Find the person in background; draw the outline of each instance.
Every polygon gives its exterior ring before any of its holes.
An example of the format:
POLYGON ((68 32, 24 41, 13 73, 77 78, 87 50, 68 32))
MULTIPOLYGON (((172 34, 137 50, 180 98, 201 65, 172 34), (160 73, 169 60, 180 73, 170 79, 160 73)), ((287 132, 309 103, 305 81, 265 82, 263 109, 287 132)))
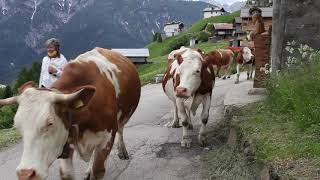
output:
POLYGON ((65 57, 61 54, 60 49, 60 44, 58 40, 54 38, 52 38, 46 41, 47 54, 48 55, 44 57, 42 63, 39 85, 40 88, 51 88, 52 84, 60 77, 63 71, 64 67, 67 63, 67 61, 65 57))

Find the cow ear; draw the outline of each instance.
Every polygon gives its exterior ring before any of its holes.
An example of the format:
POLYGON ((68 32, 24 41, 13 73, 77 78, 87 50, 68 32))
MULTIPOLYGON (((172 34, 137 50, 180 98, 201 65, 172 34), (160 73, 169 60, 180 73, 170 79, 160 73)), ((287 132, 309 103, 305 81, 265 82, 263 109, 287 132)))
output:
POLYGON ((175 54, 175 58, 177 59, 179 65, 183 62, 183 58, 181 54, 177 54, 176 56, 175 54))
POLYGON ((82 87, 81 87, 73 93, 71 94, 56 94, 54 98, 54 101, 58 103, 62 103, 66 105, 68 110, 78 110, 83 108, 87 106, 94 95, 96 90, 94 86, 84 86, 82 87))
POLYGON ((21 94, 27 89, 30 88, 36 88, 37 86, 35 82, 34 81, 30 81, 25 83, 21 86, 20 87, 18 90, 18 93, 21 94))

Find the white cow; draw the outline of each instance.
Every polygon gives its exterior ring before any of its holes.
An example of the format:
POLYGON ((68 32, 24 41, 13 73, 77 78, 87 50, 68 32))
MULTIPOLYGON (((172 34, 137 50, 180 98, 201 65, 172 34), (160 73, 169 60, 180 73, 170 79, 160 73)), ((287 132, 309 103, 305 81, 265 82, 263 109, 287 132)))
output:
POLYGON ((242 67, 247 66, 247 80, 252 79, 253 75, 254 68, 255 64, 255 60, 254 56, 251 51, 250 48, 246 47, 244 47, 239 53, 236 59, 237 63, 237 78, 235 83, 237 84, 239 83, 240 73, 241 68, 244 68, 242 67))
POLYGON ((179 119, 181 120, 183 127, 183 135, 181 143, 181 146, 189 148, 191 144, 190 130, 194 129, 191 120, 191 112, 195 115, 196 110, 201 103, 203 106, 203 110, 201 114, 202 125, 199 134, 199 141, 202 146, 206 145, 207 141, 205 129, 208 122, 212 91, 215 80, 215 75, 211 61, 205 61, 200 53, 196 50, 187 48, 183 48, 170 54, 168 58, 168 66, 163 83, 163 88, 167 96, 173 103, 175 108, 174 119, 172 123, 172 127, 179 127, 179 119))

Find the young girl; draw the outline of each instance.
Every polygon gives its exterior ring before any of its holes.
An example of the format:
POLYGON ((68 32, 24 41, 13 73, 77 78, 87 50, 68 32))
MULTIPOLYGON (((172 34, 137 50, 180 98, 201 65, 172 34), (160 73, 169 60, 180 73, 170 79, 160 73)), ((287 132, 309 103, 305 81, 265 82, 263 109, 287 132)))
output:
POLYGON ((39 83, 39 87, 46 88, 51 88, 52 84, 60 77, 63 71, 64 66, 68 63, 67 62, 66 58, 60 53, 60 45, 58 40, 54 38, 51 39, 47 40, 46 44, 47 50, 47 56, 44 57, 42 63, 40 78, 39 83))

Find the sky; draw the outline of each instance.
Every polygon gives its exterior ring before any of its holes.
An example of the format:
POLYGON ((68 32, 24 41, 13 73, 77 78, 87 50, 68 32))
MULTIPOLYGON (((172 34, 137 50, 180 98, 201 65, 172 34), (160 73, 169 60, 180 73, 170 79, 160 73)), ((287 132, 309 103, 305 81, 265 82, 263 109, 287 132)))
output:
POLYGON ((231 4, 238 1, 247 1, 245 0, 215 0, 218 2, 222 4, 231 4))

